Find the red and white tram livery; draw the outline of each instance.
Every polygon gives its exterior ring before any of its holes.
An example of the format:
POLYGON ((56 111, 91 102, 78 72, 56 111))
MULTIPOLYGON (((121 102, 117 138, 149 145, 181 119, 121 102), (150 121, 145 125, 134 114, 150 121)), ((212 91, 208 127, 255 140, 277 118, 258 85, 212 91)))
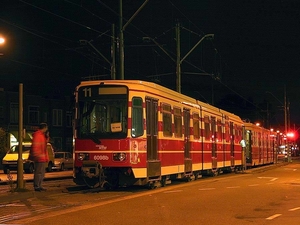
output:
POLYGON ((101 81, 83 81, 77 88, 75 93, 76 99, 74 136, 75 140, 74 153, 74 183, 79 184, 85 184, 92 187, 97 186, 116 187, 134 185, 164 186, 169 180, 181 178, 187 179, 196 178, 201 174, 216 174, 220 172, 238 170, 243 167, 243 149, 240 143, 243 137, 243 122, 238 116, 171 90, 154 83, 134 80, 103 80, 101 81))

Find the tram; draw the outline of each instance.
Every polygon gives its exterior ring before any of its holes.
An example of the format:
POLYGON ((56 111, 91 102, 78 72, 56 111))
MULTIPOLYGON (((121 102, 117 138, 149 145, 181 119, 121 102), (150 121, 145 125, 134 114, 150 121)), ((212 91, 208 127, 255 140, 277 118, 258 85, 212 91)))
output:
POLYGON ((272 149, 264 150, 272 147, 269 143, 258 149, 252 145, 258 134, 255 125, 248 123, 246 127, 244 121, 238 116, 234 114, 202 102, 157 84, 149 82, 136 80, 94 80, 81 82, 77 87, 75 92, 74 151, 74 165, 73 172, 74 182, 79 185, 87 185, 91 187, 99 187, 112 188, 135 185, 141 185, 150 187, 163 186, 175 179, 195 179, 204 174, 216 175, 220 173, 241 170, 243 166, 244 151, 248 151, 248 161, 255 165, 266 163, 272 163, 272 149), (242 147, 240 141, 247 138, 246 147, 242 147))

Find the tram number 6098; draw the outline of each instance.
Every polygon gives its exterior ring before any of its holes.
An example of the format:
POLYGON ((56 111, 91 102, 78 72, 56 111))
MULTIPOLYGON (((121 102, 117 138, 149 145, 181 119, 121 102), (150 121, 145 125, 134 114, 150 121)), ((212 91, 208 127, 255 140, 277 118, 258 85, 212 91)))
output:
POLYGON ((94 160, 109 160, 109 157, 106 155, 95 155, 94 158, 94 160))

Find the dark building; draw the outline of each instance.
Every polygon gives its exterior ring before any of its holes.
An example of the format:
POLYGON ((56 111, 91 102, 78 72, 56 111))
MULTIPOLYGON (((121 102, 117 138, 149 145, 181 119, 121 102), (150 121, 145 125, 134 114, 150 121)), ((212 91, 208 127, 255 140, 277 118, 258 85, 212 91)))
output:
MULTIPOLYGON (((50 141, 55 149, 56 150, 62 150, 72 152, 73 137, 72 130, 72 109, 73 109, 71 97, 63 96, 59 98, 48 98, 36 95, 34 95, 23 93, 23 127, 26 135, 22 138, 27 141, 30 136, 38 127, 39 123, 44 122, 48 124, 50 135, 50 141)), ((18 139, 19 125, 19 93, 17 92, 6 91, 2 88, 0 88, 0 127, 4 129, 8 134, 12 134, 18 139)), ((8 140, 9 145, 12 141, 8 140)), ((7 135, 9 139, 11 135, 7 135)))

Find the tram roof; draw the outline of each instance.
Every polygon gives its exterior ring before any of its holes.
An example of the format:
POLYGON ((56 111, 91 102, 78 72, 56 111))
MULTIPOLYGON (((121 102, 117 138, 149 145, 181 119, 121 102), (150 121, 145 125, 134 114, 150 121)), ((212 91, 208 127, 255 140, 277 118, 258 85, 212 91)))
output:
POLYGON ((204 102, 195 99, 186 95, 173 90, 163 86, 162 85, 151 82, 139 80, 92 80, 88 81, 82 81, 80 85, 77 88, 84 85, 94 85, 107 84, 126 85, 130 87, 128 88, 132 88, 129 86, 143 86, 146 88, 150 88, 158 92, 162 92, 171 96, 177 99, 183 104, 191 106, 197 108, 201 108, 214 111, 217 111, 230 117, 238 120, 241 118, 240 117, 232 113, 218 108, 214 106, 204 102))

